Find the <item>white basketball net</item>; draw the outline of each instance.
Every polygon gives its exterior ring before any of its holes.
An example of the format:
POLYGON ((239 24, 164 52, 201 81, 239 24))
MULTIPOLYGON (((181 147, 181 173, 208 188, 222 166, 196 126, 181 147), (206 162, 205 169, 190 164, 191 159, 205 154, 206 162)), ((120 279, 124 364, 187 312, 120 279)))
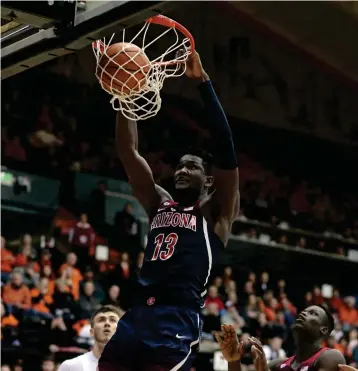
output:
POLYGON ((177 77, 182 76, 185 72, 185 62, 191 53, 190 48, 190 40, 183 34, 175 29, 175 27, 166 28, 162 33, 151 41, 147 41, 148 33, 151 23, 146 22, 141 29, 129 42, 125 40, 126 29, 122 31, 123 34, 122 41, 138 45, 141 49, 138 53, 130 55, 123 50, 119 51, 116 55, 109 57, 107 51, 111 45, 114 35, 114 33, 107 44, 104 38, 103 42, 99 40, 93 44, 93 50, 97 61, 97 65, 95 74, 103 89, 107 92, 112 95, 111 103, 114 110, 118 111, 120 110, 125 117, 132 120, 145 120, 156 115, 160 109, 162 101, 160 95, 161 90, 165 79, 171 77, 177 77), (148 66, 139 66, 134 59, 143 52, 170 32, 174 33, 175 41, 164 53, 149 62, 148 66), (138 83, 136 90, 132 89, 124 82, 120 82, 110 74, 105 69, 109 64, 118 66, 118 70, 123 69, 129 76, 127 81, 135 79, 138 83), (131 73, 125 68, 128 63, 136 63, 140 70, 150 68, 146 74, 145 83, 139 81, 135 75, 138 71, 131 73), (125 53, 128 57, 128 62, 122 65, 118 64, 115 60, 116 56, 121 53, 125 53), (106 65, 101 66, 100 63, 103 56, 109 59, 106 65), (109 84, 103 83, 102 77, 105 75, 109 84), (118 89, 118 85, 124 87, 125 92, 118 89), (180 50, 184 50, 180 56, 175 54, 180 50), (143 38, 139 45, 138 38, 143 38), (144 86, 138 90, 140 85, 144 86))

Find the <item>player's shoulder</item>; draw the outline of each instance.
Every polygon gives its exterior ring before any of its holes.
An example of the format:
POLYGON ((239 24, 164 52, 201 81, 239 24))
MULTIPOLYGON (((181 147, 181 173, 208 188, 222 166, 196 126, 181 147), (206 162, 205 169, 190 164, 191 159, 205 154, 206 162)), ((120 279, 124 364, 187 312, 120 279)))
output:
POLYGON ((335 349, 325 348, 321 353, 318 358, 317 360, 318 364, 324 368, 328 368, 331 366, 336 366, 339 364, 346 364, 345 359, 341 352, 339 350, 335 349))
POLYGON ((84 353, 86 354, 83 354, 74 358, 64 361, 61 365, 58 371, 78 371, 82 370, 82 365, 85 358, 88 353, 84 353))

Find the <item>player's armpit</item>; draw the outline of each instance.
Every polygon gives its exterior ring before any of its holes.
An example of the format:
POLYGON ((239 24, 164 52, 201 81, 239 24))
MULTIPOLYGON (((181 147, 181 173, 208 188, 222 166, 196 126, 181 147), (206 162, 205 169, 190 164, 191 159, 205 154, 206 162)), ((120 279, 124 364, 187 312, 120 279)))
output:
POLYGON ((345 358, 344 357, 340 351, 333 349, 329 349, 322 353, 322 354, 317 361, 317 367, 318 371, 336 371, 339 369, 338 366, 339 364, 343 365, 346 364, 345 358))

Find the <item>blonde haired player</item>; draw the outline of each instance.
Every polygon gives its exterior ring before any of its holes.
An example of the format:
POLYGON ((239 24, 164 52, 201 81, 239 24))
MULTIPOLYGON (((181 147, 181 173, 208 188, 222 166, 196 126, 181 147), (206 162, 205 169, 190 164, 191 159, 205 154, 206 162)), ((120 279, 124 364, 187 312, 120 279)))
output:
POLYGON ((98 309, 92 316, 90 321, 91 327, 91 334, 94 339, 94 346, 91 351, 72 359, 64 361, 58 371, 97 371, 98 361, 105 346, 116 331, 118 322, 122 315, 122 311, 116 307, 109 304, 98 309))

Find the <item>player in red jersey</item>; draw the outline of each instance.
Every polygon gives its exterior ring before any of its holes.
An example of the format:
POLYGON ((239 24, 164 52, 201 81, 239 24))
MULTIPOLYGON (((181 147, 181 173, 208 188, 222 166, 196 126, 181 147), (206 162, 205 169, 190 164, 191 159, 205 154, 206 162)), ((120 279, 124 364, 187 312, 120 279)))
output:
MULTIPOLYGON (((262 346, 259 340, 253 337, 250 338, 252 352, 256 371, 338 371, 338 365, 345 365, 345 360, 342 354, 338 350, 321 347, 322 341, 329 336, 334 327, 334 321, 332 316, 325 308, 318 306, 310 306, 304 310, 298 315, 295 323, 292 327, 292 331, 296 347, 295 355, 287 359, 279 359, 267 362, 262 346)), ((240 360, 243 353, 243 344, 238 342, 237 336, 233 327, 225 325, 222 328, 222 335, 217 334, 216 337, 220 345, 221 350, 225 359, 229 362, 229 371, 241 371, 241 365, 240 360)))

